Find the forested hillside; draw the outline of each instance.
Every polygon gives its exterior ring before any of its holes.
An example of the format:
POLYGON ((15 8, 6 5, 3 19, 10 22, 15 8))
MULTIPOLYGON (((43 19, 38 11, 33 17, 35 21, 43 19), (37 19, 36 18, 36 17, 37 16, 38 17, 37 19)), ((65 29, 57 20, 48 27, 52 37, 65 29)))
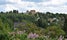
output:
MULTIPOLYGON (((9 11, 9 12, 0 12, 0 40, 14 40, 15 39, 15 40, 31 40, 31 39, 29 39, 31 37, 27 38, 29 36, 28 34, 35 33, 37 36, 34 37, 33 38, 37 38, 33 40, 41 40, 41 39, 43 40, 46 39, 46 38, 43 38, 43 36, 49 36, 49 38, 56 38, 56 37, 59 37, 60 35, 64 36, 65 38, 67 34, 67 14, 61 14, 61 13, 51 13, 51 12, 46 12, 47 13, 37 12, 34 14, 31 13, 30 11, 29 13, 19 13, 18 10, 9 11), (28 36, 27 36, 28 35, 28 36), (37 37, 38 37, 38 38, 37 37)), ((48 39, 48 37, 47 38, 48 39)))

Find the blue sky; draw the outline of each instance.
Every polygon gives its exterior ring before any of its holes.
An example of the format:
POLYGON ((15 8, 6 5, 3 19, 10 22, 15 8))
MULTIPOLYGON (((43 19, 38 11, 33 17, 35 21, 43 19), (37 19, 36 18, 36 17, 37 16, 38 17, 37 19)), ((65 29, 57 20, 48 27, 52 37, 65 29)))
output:
POLYGON ((48 12, 46 11, 57 13, 57 12, 60 13, 67 13, 67 0, 0 0, 0 11, 6 11, 4 12, 9 11, 10 11, 14 9, 17 10, 19 10, 21 13, 22 11, 25 12, 27 10, 34 10, 42 12, 48 12))

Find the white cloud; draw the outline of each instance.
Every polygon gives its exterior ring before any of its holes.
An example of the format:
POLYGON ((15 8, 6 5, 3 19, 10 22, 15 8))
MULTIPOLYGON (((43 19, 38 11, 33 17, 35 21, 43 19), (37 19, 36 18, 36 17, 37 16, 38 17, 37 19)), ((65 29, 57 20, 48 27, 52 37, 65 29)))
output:
POLYGON ((22 0, 6 0, 6 2, 18 3, 22 2, 20 1, 22 0))
POLYGON ((4 11, 5 7, 5 5, 0 5, 0 11, 4 11))
POLYGON ((67 5, 64 4, 67 3, 67 0, 55 0, 45 1, 43 0, 43 2, 37 2, 39 3, 26 1, 18 0, 6 0, 6 2, 10 2, 15 4, 6 4, 5 9, 5 11, 9 11, 15 9, 20 10, 18 11, 23 11, 35 9, 36 10, 42 12, 50 11, 51 12, 64 12, 62 13, 66 12, 67 14, 67 8, 66 10, 67 6, 67 5))
POLYGON ((10 11, 14 9, 17 10, 19 8, 17 8, 12 5, 7 4, 5 7, 5 11, 10 11))

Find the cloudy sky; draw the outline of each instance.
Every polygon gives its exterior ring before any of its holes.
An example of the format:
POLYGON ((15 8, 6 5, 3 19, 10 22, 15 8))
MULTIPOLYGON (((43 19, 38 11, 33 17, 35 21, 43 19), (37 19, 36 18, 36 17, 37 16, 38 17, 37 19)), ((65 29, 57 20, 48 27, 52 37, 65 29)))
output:
POLYGON ((67 0, 0 0, 0 11, 9 11, 15 9, 15 10, 19 10, 21 13, 22 11, 25 12, 27 10, 33 10, 33 9, 37 11, 44 12, 48 12, 46 11, 52 12, 65 13, 67 13, 67 0))

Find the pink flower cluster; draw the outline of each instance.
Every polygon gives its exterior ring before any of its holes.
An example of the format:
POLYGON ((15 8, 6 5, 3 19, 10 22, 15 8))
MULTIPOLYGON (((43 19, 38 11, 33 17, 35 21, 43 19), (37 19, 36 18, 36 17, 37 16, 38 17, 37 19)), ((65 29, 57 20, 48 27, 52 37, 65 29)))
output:
POLYGON ((58 40, 63 40, 64 38, 61 34, 60 37, 59 36, 58 40))
POLYGON ((35 33, 31 33, 33 32, 29 33, 28 38, 35 38, 39 37, 39 35, 35 33))

